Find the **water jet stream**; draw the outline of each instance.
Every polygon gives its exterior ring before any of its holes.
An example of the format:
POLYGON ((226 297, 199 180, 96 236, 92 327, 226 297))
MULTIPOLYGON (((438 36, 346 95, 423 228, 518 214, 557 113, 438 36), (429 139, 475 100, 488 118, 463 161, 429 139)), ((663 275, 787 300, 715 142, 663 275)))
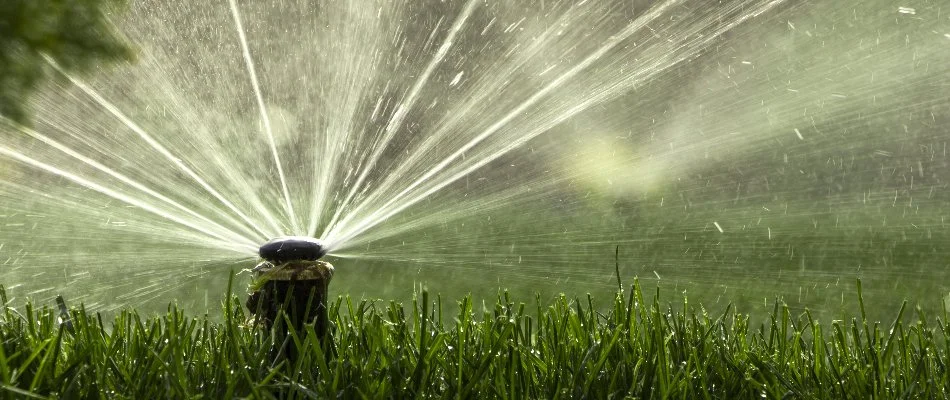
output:
MULTIPOLYGON (((393 196, 374 213, 359 223, 346 234, 340 235, 334 230, 330 230, 323 235, 324 238, 333 238, 330 247, 335 248, 358 233, 375 225, 396 213, 391 213, 377 219, 377 216, 408 193, 444 169, 452 162, 493 134, 550 93, 579 72, 584 70, 617 45, 652 22, 671 7, 683 0, 671 0, 651 9, 646 15, 638 17, 619 34, 611 37, 609 41, 589 55, 584 60, 553 80, 518 106, 477 136, 469 141, 430 169, 400 192, 393 196)), ((353 218, 364 208, 370 206, 368 200, 350 212, 349 217, 353 218)), ((485 164, 505 153, 503 152, 485 159, 485 164)), ((416 202, 409 201, 404 208, 410 206, 416 202)), ((385 193, 385 186, 376 193, 385 193)), ((451 184, 455 179, 445 182, 445 185, 451 184)), ((340 225, 347 225, 348 219, 343 221, 340 225)), ((334 223, 328 229, 337 228, 334 223)))
MULTIPOLYGON (((388 147, 398 129, 402 128, 403 123, 409 112, 414 106, 419 97, 421 90, 428 82, 430 77, 437 67, 443 60, 452 46, 456 36, 461 30, 479 2, 475 0, 469 0, 457 18, 443 42, 409 92, 405 99, 401 101, 385 126, 383 136, 372 144, 373 151, 368 160, 362 167, 362 171, 338 207, 337 211, 326 226, 332 226, 336 225, 342 213, 347 210, 353 197, 362 187, 365 179, 373 170, 383 153, 388 147)), ((316 221, 313 222, 309 235, 316 235, 316 221)))
POLYGON ((263 124, 274 163, 277 170, 284 199, 284 206, 293 230, 299 232, 300 230, 299 223, 294 210, 282 164, 277 149, 270 120, 261 92, 260 85, 247 42, 239 11, 235 0, 229 0, 230 6, 236 29, 238 33, 241 45, 242 51, 261 116, 261 120, 263 124))
POLYGON ((775 294, 812 310, 843 310, 838 283, 862 277, 885 305, 895 292, 942 298, 945 260, 948 150, 950 62, 943 16, 931 0, 910 0, 900 12, 885 0, 802 2, 775 0, 612 0, 577 2, 505 2, 420 0, 211 2, 143 0, 114 22, 140 50, 137 64, 49 83, 33 98, 36 126, 27 129, 0 121, 0 278, 17 298, 62 295, 105 309, 176 299, 195 310, 215 306, 228 270, 251 267, 255 248, 269 238, 302 235, 322 238, 339 273, 334 290, 363 296, 406 299, 404 288, 422 281, 434 292, 493 296, 500 286, 525 295, 614 291, 615 248, 621 245, 621 273, 690 292, 697 300, 757 304, 775 294))
MULTIPOLYGON (((544 123, 530 133, 524 134, 500 150, 490 154, 466 168, 433 185, 428 189, 397 206, 393 206, 414 189, 445 169, 455 160, 487 138, 497 132, 508 123, 577 74, 587 68, 609 51, 635 33, 648 26, 650 22, 662 15, 678 1, 669 1, 638 18, 620 33, 611 37, 609 41, 566 72, 552 81, 494 124, 437 164, 389 200, 343 234, 332 230, 323 236, 328 242, 328 247, 335 250, 343 249, 347 241, 476 170, 591 106, 614 98, 628 88, 649 80, 670 68, 697 55, 710 42, 749 19, 757 16, 784 2, 784 0, 773 0, 752 10, 737 9, 747 11, 741 17, 697 41, 681 44, 665 54, 678 54, 677 50, 684 49, 683 54, 669 61, 665 56, 660 62, 653 62, 649 67, 638 69, 645 74, 632 74, 616 85, 578 103, 544 123)), ((357 207, 351 215, 356 215, 361 207, 357 207)))
POLYGON ((105 187, 101 185, 55 167, 36 160, 4 146, 0 146, 0 153, 23 163, 70 180, 85 187, 144 210, 202 233, 217 240, 209 240, 201 244, 212 248, 229 249, 244 254, 249 250, 256 249, 258 243, 245 238, 222 236, 218 233, 186 220, 146 203, 105 187))
POLYGON ((250 218, 203 179, 193 170, 145 131, 115 106, 90 87, 75 77, 59 69, 69 80, 72 84, 79 88, 141 138, 154 149, 191 178, 213 196, 252 227, 265 237, 275 236, 262 230, 250 218))
POLYGON ((19 125, 15 127, 21 132, 42 142, 66 154, 82 163, 90 166, 128 185, 207 223, 217 230, 231 239, 229 240, 252 242, 266 240, 266 238, 250 230, 244 225, 226 215, 229 222, 238 226, 253 238, 250 239, 222 226, 201 214, 171 199, 120 173, 76 152, 60 143, 34 130, 19 125))

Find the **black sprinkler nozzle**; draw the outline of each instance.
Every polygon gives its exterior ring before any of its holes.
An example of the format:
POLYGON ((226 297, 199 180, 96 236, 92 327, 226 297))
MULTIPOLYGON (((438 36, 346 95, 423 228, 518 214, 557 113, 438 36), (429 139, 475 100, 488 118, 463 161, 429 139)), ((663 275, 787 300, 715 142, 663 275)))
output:
POLYGON ((260 257, 265 260, 274 264, 279 264, 291 261, 315 261, 319 259, 328 252, 324 247, 322 241, 314 238, 293 236, 273 239, 260 247, 259 252, 260 257))

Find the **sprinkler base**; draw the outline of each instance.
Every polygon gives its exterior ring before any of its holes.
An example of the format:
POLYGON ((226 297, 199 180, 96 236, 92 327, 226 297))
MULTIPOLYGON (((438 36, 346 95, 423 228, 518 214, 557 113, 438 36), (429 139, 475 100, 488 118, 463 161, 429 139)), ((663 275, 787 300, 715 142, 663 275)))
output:
MULTIPOLYGON (((276 325, 278 328, 277 335, 284 336, 290 327, 283 319, 283 314, 297 333, 302 336, 306 324, 313 324, 314 331, 322 343, 327 338, 329 326, 327 304, 328 287, 333 275, 334 269, 332 265, 323 261, 303 261, 299 260, 276 264, 264 261, 254 269, 257 274, 255 283, 245 305, 253 316, 254 324, 269 330, 276 325)), ((296 353, 291 345, 287 352, 289 357, 296 353)))

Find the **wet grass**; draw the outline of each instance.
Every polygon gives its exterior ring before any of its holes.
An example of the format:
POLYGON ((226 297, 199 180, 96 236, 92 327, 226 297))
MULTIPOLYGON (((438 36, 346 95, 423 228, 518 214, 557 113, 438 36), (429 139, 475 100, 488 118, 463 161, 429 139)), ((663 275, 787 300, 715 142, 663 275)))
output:
POLYGON ((821 325, 806 312, 796 316, 778 301, 764 324, 750 326, 750 318, 729 308, 712 312, 682 299, 682 306, 664 306, 658 298, 646 302, 638 284, 616 295, 606 312, 591 300, 561 297, 546 305, 538 298, 523 304, 502 293, 495 304, 477 305, 466 299, 450 303, 421 292, 409 306, 338 299, 330 305, 333 341, 321 343, 310 329, 289 336, 300 352, 293 360, 274 355, 275 335, 246 326, 246 314, 237 298, 228 299, 222 323, 208 317, 190 317, 175 306, 159 316, 143 316, 130 309, 109 320, 81 308, 70 310, 67 324, 56 307, 4 307, 0 315, 0 397, 25 398, 333 398, 764 398, 787 399, 947 398, 950 394, 949 365, 950 326, 946 315, 930 316, 901 307, 887 325, 866 320, 864 310, 852 320, 821 325))

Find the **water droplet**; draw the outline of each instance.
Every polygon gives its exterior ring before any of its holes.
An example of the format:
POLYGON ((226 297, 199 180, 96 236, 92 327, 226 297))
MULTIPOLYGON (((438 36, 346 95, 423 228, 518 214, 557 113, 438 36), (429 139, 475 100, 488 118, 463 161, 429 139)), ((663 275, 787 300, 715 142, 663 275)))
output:
POLYGON ((454 86, 453 87, 460 83, 462 76, 463 78, 464 72, 465 71, 460 71, 453 79, 450 83, 449 87, 450 86, 454 86))

